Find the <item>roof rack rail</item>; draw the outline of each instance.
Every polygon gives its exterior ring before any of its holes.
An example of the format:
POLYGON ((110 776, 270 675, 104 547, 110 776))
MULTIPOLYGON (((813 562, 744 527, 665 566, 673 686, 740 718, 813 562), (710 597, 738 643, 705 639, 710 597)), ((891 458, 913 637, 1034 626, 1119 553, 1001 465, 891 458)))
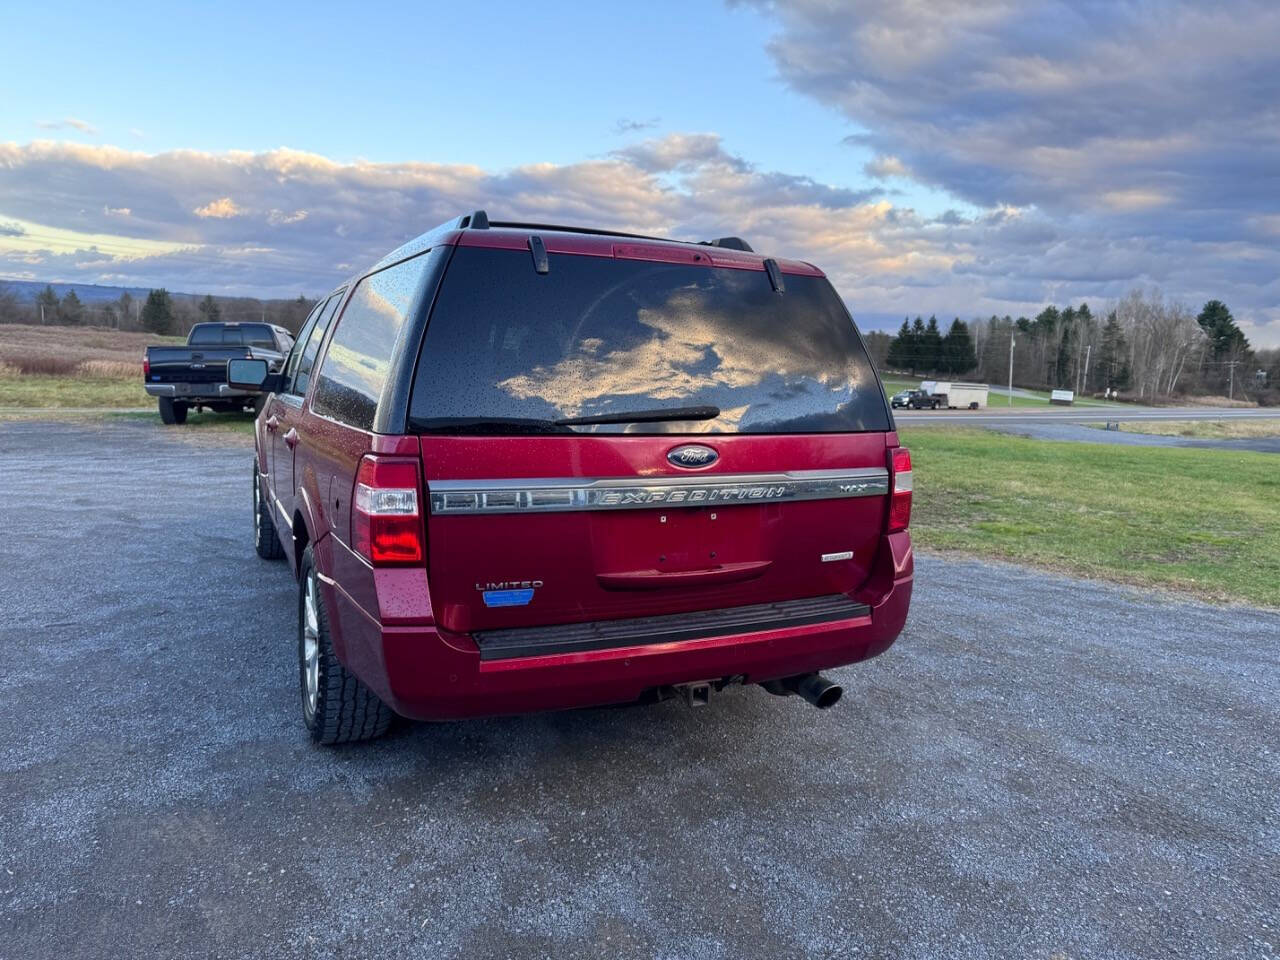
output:
POLYGON ((706 241, 699 241, 700 244, 741 251, 746 252, 754 252, 752 247, 742 238, 734 236, 728 236, 706 241))
POLYGON ((565 232, 601 236, 614 236, 632 239, 652 240, 666 242, 681 242, 663 238, 605 229, 541 223, 532 223, 512 221, 492 221, 489 225, 495 228, 504 228, 528 230, 535 232, 565 232))

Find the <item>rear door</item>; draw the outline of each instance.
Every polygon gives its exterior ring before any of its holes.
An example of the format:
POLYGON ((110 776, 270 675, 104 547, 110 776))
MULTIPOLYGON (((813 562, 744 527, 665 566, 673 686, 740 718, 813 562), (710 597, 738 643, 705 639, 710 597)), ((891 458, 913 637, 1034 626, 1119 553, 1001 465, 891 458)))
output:
POLYGON ((318 352, 342 294, 340 290, 331 296, 320 306, 309 328, 305 328, 300 335, 295 363, 292 356, 286 372, 286 384, 282 392, 277 395, 272 413, 275 425, 270 430, 272 438, 272 470, 276 494, 281 508, 292 515, 296 486, 294 450, 298 441, 298 429, 303 401, 311 381, 318 352))
POLYGON ((800 263, 774 284, 764 269, 710 267, 705 254, 674 263, 671 248, 661 249, 666 262, 648 260, 642 244, 628 244, 612 257, 553 255, 548 273, 537 274, 528 252, 460 247, 449 265, 428 324, 410 402, 410 429, 420 434, 428 504, 428 567, 433 606, 442 627, 460 632, 684 612, 852 592, 868 577, 883 526, 887 495, 886 434, 892 428, 883 393, 848 313, 824 277, 800 263))

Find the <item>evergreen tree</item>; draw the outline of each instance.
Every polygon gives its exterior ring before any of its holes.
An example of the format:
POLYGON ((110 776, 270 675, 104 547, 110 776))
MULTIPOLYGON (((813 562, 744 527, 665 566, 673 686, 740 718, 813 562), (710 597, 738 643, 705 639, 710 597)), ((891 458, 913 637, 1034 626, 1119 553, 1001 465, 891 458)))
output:
POLYGON ((926 330, 923 319, 918 315, 913 322, 911 330, 911 354, 909 366, 910 372, 914 375, 918 370, 927 369, 923 353, 926 330))
POLYGON ((940 369, 944 361, 942 350, 942 337, 936 317, 931 315, 919 342, 920 363, 923 369, 930 371, 936 371, 940 369))
POLYGON ((1070 305, 1059 313, 1057 347, 1050 384, 1065 388, 1070 385, 1070 372, 1077 344, 1076 311, 1070 305))
POLYGON ((891 368, 902 370, 909 370, 913 368, 912 358, 914 351, 914 341, 909 321, 905 317, 903 323, 889 348, 887 359, 887 365, 891 368))
POLYGON ((1238 359, 1251 350, 1246 337, 1236 324, 1230 311, 1223 302, 1215 299, 1206 302, 1197 318, 1198 323, 1208 336, 1210 341, 1214 360, 1238 359))
POLYGON ((1097 368, 1102 378, 1104 387, 1115 389, 1124 389, 1129 386, 1130 374, 1127 357, 1128 346, 1115 311, 1111 311, 1108 315, 1102 331, 1102 340, 1099 352, 1097 368))
POLYGON ((174 322, 173 302, 166 289, 161 288, 149 292, 141 313, 141 323, 144 329, 157 334, 167 334, 172 331, 174 322))
POLYGON ((974 369, 978 363, 969 329, 959 318, 955 318, 942 342, 943 372, 953 376, 966 373, 974 369))
POLYGON ((66 325, 79 325, 84 321, 85 313, 84 305, 73 289, 62 298, 57 311, 57 322, 66 325))

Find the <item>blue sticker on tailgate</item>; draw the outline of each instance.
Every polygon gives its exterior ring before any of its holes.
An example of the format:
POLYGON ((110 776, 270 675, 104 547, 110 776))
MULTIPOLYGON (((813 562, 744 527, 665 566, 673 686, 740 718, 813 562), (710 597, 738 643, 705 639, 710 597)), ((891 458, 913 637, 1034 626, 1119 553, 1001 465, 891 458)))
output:
POLYGON ((483 599, 486 607, 500 607, 526 605, 533 599, 534 589, 512 589, 510 590, 491 590, 483 591, 483 599))

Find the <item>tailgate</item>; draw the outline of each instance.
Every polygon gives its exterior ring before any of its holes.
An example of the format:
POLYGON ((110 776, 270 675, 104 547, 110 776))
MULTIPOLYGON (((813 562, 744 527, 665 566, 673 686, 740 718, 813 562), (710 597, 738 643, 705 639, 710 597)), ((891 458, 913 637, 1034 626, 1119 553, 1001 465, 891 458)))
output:
POLYGON ((429 578, 437 620, 444 628, 459 632, 647 616, 851 593, 866 581, 883 529, 888 489, 885 434, 794 437, 718 436, 703 439, 719 455, 713 468, 692 472, 673 467, 667 456, 682 438, 634 437, 527 438, 524 455, 513 459, 510 442, 495 438, 422 437, 428 496, 429 578))
POLYGON ((149 370, 148 383, 225 383, 228 359, 244 357, 249 355, 247 348, 153 347, 148 349, 149 370))

